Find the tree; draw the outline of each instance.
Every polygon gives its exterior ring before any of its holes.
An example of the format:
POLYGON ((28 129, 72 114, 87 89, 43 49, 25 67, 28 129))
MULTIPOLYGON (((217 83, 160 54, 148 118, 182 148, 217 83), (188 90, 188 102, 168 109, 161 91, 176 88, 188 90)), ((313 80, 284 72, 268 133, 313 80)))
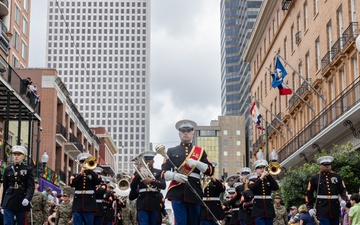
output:
MULTIPOLYGON (((360 173, 360 152, 353 149, 352 143, 347 143, 349 144, 340 146, 334 145, 332 149, 328 151, 324 150, 320 153, 315 154, 314 159, 316 159, 322 156, 327 155, 333 156, 334 160, 332 164, 332 171, 339 173, 342 177, 345 184, 347 188, 348 193, 355 193, 359 192, 360 180, 358 176, 360 173)), ((286 173, 285 177, 282 181, 281 188, 280 192, 285 205, 287 208, 293 205, 298 206, 305 203, 305 199, 308 183, 311 177, 312 176, 320 171, 319 166, 316 162, 316 160, 313 161, 298 167, 290 167, 286 173)))

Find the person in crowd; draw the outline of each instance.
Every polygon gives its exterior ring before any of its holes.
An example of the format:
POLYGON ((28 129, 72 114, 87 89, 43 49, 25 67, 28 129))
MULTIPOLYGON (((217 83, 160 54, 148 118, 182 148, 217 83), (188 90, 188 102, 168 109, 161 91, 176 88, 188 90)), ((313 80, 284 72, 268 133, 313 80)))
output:
POLYGON ((314 203, 316 206, 316 215, 321 225, 338 225, 340 216, 340 207, 339 194, 343 202, 345 202, 348 200, 346 188, 342 178, 338 173, 331 171, 331 164, 334 159, 332 156, 322 156, 317 159, 317 163, 320 164, 320 172, 311 177, 308 185, 306 197, 306 201, 307 205, 310 210, 309 213, 313 214, 314 208, 313 210, 314 203), (314 197, 314 193, 316 193, 316 197, 314 197))
POLYGON ((349 211, 349 225, 356 225, 360 224, 360 206, 359 201, 360 203, 360 195, 357 193, 353 194, 352 194, 350 198, 351 207, 349 211))
MULTIPOLYGON (((156 225, 160 209, 161 203, 160 190, 165 189, 166 185, 164 178, 161 177, 161 170, 157 169, 153 167, 154 159, 156 152, 152 151, 146 151, 141 154, 145 163, 147 164, 150 171, 153 175, 153 177, 143 177, 139 173, 135 173, 134 177, 130 185, 131 189, 131 192, 129 196, 129 200, 134 200, 136 197, 136 204, 138 220, 138 225, 156 225), (131 194, 135 192, 136 194, 131 194)), ((140 167, 137 171, 141 172, 140 167)))
POLYGON ((58 209, 56 212, 55 218, 56 220, 56 225, 67 225, 72 224, 72 204, 70 200, 70 196, 69 194, 65 192, 62 196, 63 200, 61 204, 58 205, 58 209))
POLYGON ((349 201, 342 207, 341 214, 341 225, 350 225, 349 222, 349 211, 351 207, 351 201, 349 201))
POLYGON ((240 202, 240 208, 241 206, 244 210, 244 224, 247 225, 255 225, 255 219, 251 216, 252 212, 252 208, 254 195, 252 191, 249 189, 249 185, 254 183, 257 180, 258 174, 253 172, 248 175, 247 176, 245 181, 244 188, 240 202))
POLYGON ((316 225, 315 219, 313 215, 310 215, 306 205, 304 204, 298 207, 300 208, 298 209, 300 216, 300 220, 299 225, 316 225))
POLYGON ((273 218, 275 218, 275 212, 272 200, 271 192, 279 189, 279 186, 275 179, 265 169, 268 165, 267 161, 263 159, 258 159, 253 163, 253 167, 258 176, 257 180, 252 184, 249 183, 249 189, 253 192, 254 196, 253 204, 252 215, 255 219, 255 223, 258 225, 273 225, 273 218))
POLYGON ((43 225, 47 220, 49 215, 48 204, 45 195, 40 192, 39 191, 39 180, 37 177, 34 181, 35 185, 35 189, 34 194, 31 200, 32 210, 32 215, 28 213, 27 220, 28 224, 39 225, 43 225))
MULTIPOLYGON (((203 183, 203 189, 204 193, 203 200, 207 206, 210 210, 210 211, 206 208, 207 207, 202 206, 201 211, 201 218, 200 216, 201 221, 200 224, 203 225, 214 225, 218 224, 217 221, 223 220, 225 217, 224 212, 222 211, 220 199, 220 193, 221 195, 225 191, 225 187, 223 183, 219 180, 213 176, 210 176, 207 181, 206 178, 203 183), (212 214, 210 214, 211 210, 212 214)), ((215 168, 216 164, 215 162, 212 162, 213 167, 215 168)))
MULTIPOLYGON (((224 213, 225 217, 224 221, 225 223, 225 225, 230 225, 230 223, 232 215, 232 210, 231 206, 227 205, 229 204, 224 204, 232 199, 231 198, 231 197, 229 193, 228 193, 226 194, 225 195, 225 200, 223 206, 222 204, 222 209, 224 213)), ((234 192, 235 194, 235 189, 234 192)), ((227 193, 227 190, 226 191, 227 193)))
POLYGON ((47 220, 48 225, 55 225, 56 223, 56 214, 58 210, 58 205, 54 204, 53 206, 52 204, 50 211, 49 216, 47 220))
POLYGON ((45 188, 42 192, 42 193, 46 198, 47 201, 50 201, 49 196, 53 197, 52 196, 52 188, 49 187, 45 188))
POLYGON ((281 196, 277 194, 274 197, 274 203, 275 217, 273 223, 275 225, 287 225, 288 223, 288 216, 286 208, 282 205, 281 204, 281 196))
POLYGON ((137 225, 137 221, 136 204, 136 200, 132 201, 128 200, 125 207, 122 212, 122 220, 124 225, 137 225))
POLYGON ((6 167, 3 176, 3 189, 1 206, 3 210, 4 220, 4 225, 14 225, 14 215, 16 218, 17 225, 25 225, 25 217, 26 211, 30 211, 30 202, 33 196, 35 188, 33 171, 31 166, 28 166, 23 163, 25 156, 27 156, 27 151, 25 147, 18 145, 14 145, 12 148, 12 152, 14 164, 6 167))
POLYGON ((290 216, 288 221, 288 225, 298 225, 300 221, 300 214, 299 214, 297 209, 296 206, 292 206, 291 208, 290 206, 290 214, 289 214, 290 216))
POLYGON ((198 225, 199 221, 203 193, 200 182, 200 172, 211 177, 213 174, 213 166, 209 161, 205 150, 198 146, 194 146, 192 143, 194 136, 194 131, 196 128, 196 122, 189 120, 181 120, 174 125, 178 131, 181 142, 178 146, 168 149, 166 161, 162 165, 162 175, 166 181, 171 181, 167 191, 166 198, 171 201, 172 207, 174 211, 175 221, 175 225, 198 225))
POLYGON ((96 185, 100 184, 101 180, 100 176, 98 175, 92 170, 87 167, 85 160, 92 156, 88 153, 82 153, 77 156, 77 159, 81 167, 81 171, 76 175, 70 178, 70 186, 75 188, 75 194, 72 207, 73 215, 73 225, 82 225, 84 224, 89 225, 94 225, 94 216, 97 211, 97 206, 95 193, 96 185))
POLYGON ((102 203, 103 203, 104 211, 104 224, 111 225, 115 220, 115 216, 114 203, 116 200, 116 194, 114 190, 116 188, 116 184, 111 182, 110 181, 107 185, 107 190, 105 193, 102 203))

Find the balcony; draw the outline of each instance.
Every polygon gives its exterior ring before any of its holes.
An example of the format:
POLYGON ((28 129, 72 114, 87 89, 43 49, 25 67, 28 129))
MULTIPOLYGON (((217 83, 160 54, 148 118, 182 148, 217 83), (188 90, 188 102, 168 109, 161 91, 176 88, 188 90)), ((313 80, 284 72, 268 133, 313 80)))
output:
POLYGON ((340 37, 334 44, 331 48, 331 60, 334 61, 334 59, 337 59, 341 52, 343 43, 344 43, 345 38, 344 37, 340 37))
POLYGON ((317 145, 330 143, 342 137, 346 134, 350 133, 343 125, 344 121, 348 120, 353 121, 358 121, 358 116, 360 113, 360 79, 357 79, 354 83, 347 88, 339 95, 333 101, 300 131, 283 147, 279 151, 279 160, 284 167, 300 165, 301 161, 297 156, 301 153, 308 155, 314 155, 317 151, 313 149, 312 145, 317 144, 317 145))
POLYGON ((282 10, 288 10, 289 6, 290 7, 292 0, 282 0, 282 10))
POLYGON ((7 55, 8 55, 10 46, 10 37, 8 37, 8 29, 5 25, 1 19, 0 21, 0 26, 1 30, 0 35, 0 47, 3 52, 7 55))
POLYGON ((60 181, 66 184, 67 184, 66 177, 66 173, 59 169, 55 171, 57 172, 57 173, 60 178, 60 181))
MULTIPOLYGON (((298 89, 296 90, 297 95, 296 95, 294 95, 289 99, 288 104, 288 108, 289 108, 291 112, 293 108, 300 100, 301 102, 301 99, 297 96, 298 94, 300 97, 304 97, 303 96, 309 89, 308 83, 304 81, 298 89)), ((308 79, 308 82, 310 82, 310 79, 308 79)))
POLYGON ((66 132, 67 134, 66 128, 61 124, 57 124, 56 127, 56 141, 60 146, 65 142, 67 141, 66 136, 66 132))
POLYGON ((343 47, 345 52, 352 50, 353 46, 352 42, 354 42, 357 36, 357 35, 354 31, 358 30, 357 29, 357 22, 352 22, 345 30, 342 35, 342 36, 344 39, 343 47))
POLYGON ((84 151, 83 146, 78 140, 75 136, 74 134, 70 133, 69 136, 69 142, 67 142, 64 144, 65 148, 65 153, 66 153, 72 158, 76 158, 78 154, 82 153, 84 151))
POLYGON ((9 13, 9 4, 8 0, 0 0, 0 16, 7 16, 9 13))
POLYGON ((265 135, 260 135, 259 137, 253 145, 253 152, 255 152, 260 148, 261 148, 263 144, 265 139, 264 138, 265 135))

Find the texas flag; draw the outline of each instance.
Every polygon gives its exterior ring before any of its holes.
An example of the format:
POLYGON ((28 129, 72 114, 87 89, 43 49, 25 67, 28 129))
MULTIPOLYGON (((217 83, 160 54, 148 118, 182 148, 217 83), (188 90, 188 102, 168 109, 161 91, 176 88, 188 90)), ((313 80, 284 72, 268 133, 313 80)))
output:
POLYGON ((261 125, 261 119, 262 115, 261 115, 257 106, 256 107, 256 102, 254 102, 251 107, 250 112, 250 116, 251 114, 252 119, 256 125, 256 127, 260 130, 265 130, 261 125))

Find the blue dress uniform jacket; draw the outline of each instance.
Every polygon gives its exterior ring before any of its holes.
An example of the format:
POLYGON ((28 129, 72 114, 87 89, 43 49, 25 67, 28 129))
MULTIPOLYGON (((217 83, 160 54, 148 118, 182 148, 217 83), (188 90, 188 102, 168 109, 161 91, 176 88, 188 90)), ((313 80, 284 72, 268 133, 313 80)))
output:
POLYGON ((141 181, 141 177, 137 174, 135 176, 130 185, 131 189, 132 192, 136 191, 139 195, 131 195, 129 196, 129 200, 133 200, 137 198, 136 202, 136 206, 137 210, 154 211, 155 211, 159 212, 161 208, 161 204, 162 198, 159 191, 166 188, 166 184, 164 178, 161 178, 161 170, 153 168, 150 169, 155 178, 155 181, 151 182, 150 186, 159 189, 156 191, 152 191, 141 181))
MULTIPOLYGON (((225 188, 224 184, 220 181, 216 179, 215 182, 211 181, 208 186, 204 189, 204 193, 203 200, 217 219, 218 220, 223 220, 225 217, 224 211, 222 209, 221 203, 219 198, 220 194, 224 192, 225 188)), ((214 220, 214 219, 207 209, 203 206, 202 205, 201 212, 201 219, 204 220, 214 220)))
POLYGON ((113 206, 114 201, 116 201, 116 193, 113 191, 106 191, 106 192, 103 199, 103 204, 104 214, 104 220, 107 222, 116 220, 115 219, 115 212, 113 206))
POLYGON ((241 206, 244 210, 244 217, 245 225, 251 225, 255 224, 255 222, 254 218, 251 217, 252 209, 253 202, 252 201, 254 196, 251 190, 245 190, 244 192, 243 190, 241 201, 241 206))
POLYGON ((75 188, 75 193, 73 201, 73 206, 72 208, 73 212, 98 212, 95 193, 96 185, 100 184, 101 180, 95 172, 91 170, 85 170, 83 175, 80 174, 76 175, 70 184, 70 186, 75 188))
POLYGON ((30 210, 30 203, 25 208, 22 204, 22 201, 26 198, 30 202, 34 193, 34 177, 32 167, 19 163, 21 164, 15 164, 11 166, 6 167, 3 176, 3 191, 1 207, 9 210, 16 211, 25 211, 30 210))
POLYGON ((98 212, 94 215, 96 216, 100 216, 103 217, 104 215, 104 210, 102 201, 106 192, 107 185, 106 184, 102 184, 97 186, 96 185, 95 193, 97 205, 98 212))
POLYGON ((262 181, 259 177, 253 184, 249 184, 249 189, 253 192, 254 196, 252 213, 252 217, 269 218, 275 218, 275 212, 271 195, 271 191, 274 191, 279 189, 279 187, 277 183, 273 177, 269 174, 270 175, 266 176, 262 181))
POLYGON ((340 214, 340 205, 338 195, 344 200, 347 201, 348 200, 347 195, 346 188, 340 175, 336 173, 332 172, 328 172, 326 173, 319 173, 313 176, 310 180, 308 186, 306 197, 306 201, 309 208, 313 208, 314 202, 315 204, 315 199, 313 194, 318 190, 316 203, 317 217, 322 218, 339 218, 340 214), (320 182, 318 185, 319 179, 320 175, 320 182))
POLYGON ((243 208, 243 207, 240 206, 235 204, 240 202, 242 197, 242 193, 244 190, 244 184, 239 184, 241 185, 236 186, 235 191, 236 193, 234 198, 230 200, 230 202, 233 206, 235 208, 239 208, 238 214, 237 216, 238 220, 244 220, 245 212, 243 208))
MULTIPOLYGON (((162 166, 163 174, 167 171, 174 169, 173 163, 178 169, 183 162, 184 162, 191 150, 193 146, 192 144, 186 144, 182 143, 174 148, 168 148, 167 154, 169 158, 162 166)), ((186 183, 180 183, 180 185, 170 188, 166 194, 166 198, 170 200, 178 200, 190 203, 193 203, 201 205, 201 201, 186 183)), ((203 192, 200 181, 200 172, 196 167, 188 177, 188 182, 195 190, 198 195, 202 198, 203 196, 203 192)), ((204 152, 200 160, 202 162, 208 164, 208 169, 203 173, 211 177, 213 174, 213 168, 212 164, 208 161, 206 152, 203 150, 204 152)))

